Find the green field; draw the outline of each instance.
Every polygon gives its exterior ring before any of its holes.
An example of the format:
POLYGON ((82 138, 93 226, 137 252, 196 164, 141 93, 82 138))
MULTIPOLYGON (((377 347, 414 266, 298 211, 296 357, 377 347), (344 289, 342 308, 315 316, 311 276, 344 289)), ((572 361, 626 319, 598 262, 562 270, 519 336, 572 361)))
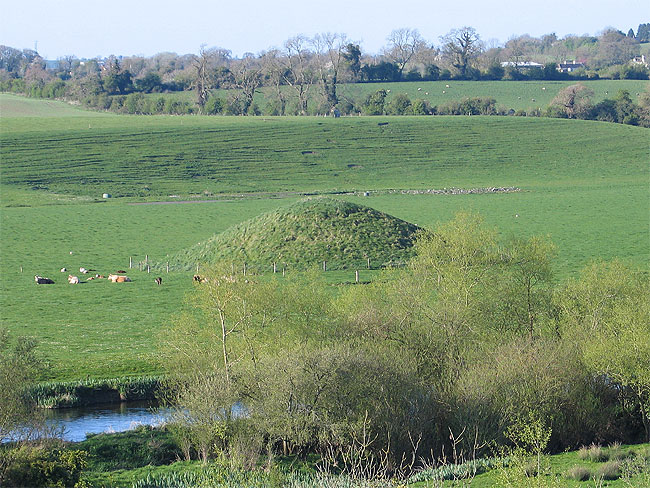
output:
MULTIPOLYGON (((2 95, 0 203, 0 321, 14 333, 36 336, 51 365, 46 374, 48 379, 113 376, 159 372, 156 335, 164 332, 192 286, 191 273, 169 273, 160 288, 152 282, 155 275, 131 269, 134 283, 116 284, 98 280, 71 288, 59 269, 66 266, 74 275, 81 265, 105 274, 143 260, 163 261, 167 255, 189 247, 233 225, 297 200, 304 193, 357 192, 338 196, 428 228, 450 219, 459 210, 479 211, 488 223, 498 227, 502 236, 549 234, 559 249, 557 273, 561 279, 574 274, 591 259, 620 257, 647 271, 650 252, 648 129, 597 122, 538 118, 440 117, 284 118, 96 116, 67 106, 58 118, 50 102, 28 100, 49 117, 17 117, 16 97, 2 95), (517 193, 469 195, 404 194, 387 190, 492 187, 520 187, 517 193), (35 286, 35 273, 55 279, 54 286, 35 286), (103 201, 101 193, 111 193, 114 198, 103 201)), ((353 281, 353 271, 331 275, 331 281, 353 281)))
MULTIPOLYGON (((337 92, 340 98, 362 103, 368 95, 380 89, 390 90, 387 97, 387 103, 395 94, 407 94, 411 100, 422 99, 428 101, 433 107, 451 101, 458 101, 467 97, 491 97, 495 99, 499 108, 530 111, 536 109, 545 109, 561 89, 580 82, 594 91, 593 100, 596 103, 606 98, 613 98, 620 89, 628 90, 634 99, 650 85, 649 81, 629 80, 544 81, 422 81, 390 83, 386 82, 346 84, 339 85, 337 92)), ((255 102, 262 110, 266 104, 265 97, 271 97, 272 90, 267 87, 258 90, 255 96, 255 102)), ((163 94, 163 96, 194 103, 196 95, 192 92, 163 94)), ((217 90, 217 95, 225 99, 229 95, 227 90, 217 90)), ((291 97, 292 91, 285 86, 286 93, 291 97)), ((159 97, 161 94, 151 94, 150 97, 159 97)))

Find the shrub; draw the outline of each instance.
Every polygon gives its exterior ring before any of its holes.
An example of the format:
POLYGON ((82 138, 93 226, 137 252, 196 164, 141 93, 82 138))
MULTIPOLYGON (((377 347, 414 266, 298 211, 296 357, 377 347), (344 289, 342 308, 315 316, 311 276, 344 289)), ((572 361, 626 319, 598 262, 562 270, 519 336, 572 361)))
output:
POLYGON ((59 448, 55 448, 45 445, 24 445, 17 448, 0 451, 0 486, 15 486, 19 487, 38 486, 74 487, 79 481, 81 475, 87 464, 87 453, 80 450, 67 450, 59 448))
POLYGON ((600 445, 592 444, 587 450, 587 457, 590 461, 595 462, 603 462, 608 460, 608 454, 600 445))
POLYGON ((596 478, 606 480, 614 480, 618 479, 621 475, 621 461, 610 461, 600 466, 596 473, 596 478))
POLYGON ((568 479, 578 481, 585 481, 589 480, 592 474, 589 468, 582 466, 574 466, 565 473, 565 477, 568 479))

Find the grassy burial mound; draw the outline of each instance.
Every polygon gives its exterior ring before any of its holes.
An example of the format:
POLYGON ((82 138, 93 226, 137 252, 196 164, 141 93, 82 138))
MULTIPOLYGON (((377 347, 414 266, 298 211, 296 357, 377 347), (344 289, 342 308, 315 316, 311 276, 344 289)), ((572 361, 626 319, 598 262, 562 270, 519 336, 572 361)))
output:
POLYGON ((179 269, 193 269, 197 263, 208 264, 219 262, 245 264, 250 268, 261 271, 271 270, 274 262, 280 267, 284 264, 303 269, 326 261, 328 269, 347 269, 367 265, 368 257, 373 268, 403 261, 410 257, 418 226, 365 206, 328 198, 308 198, 233 226, 227 230, 174 255, 169 257, 170 268, 179 269))

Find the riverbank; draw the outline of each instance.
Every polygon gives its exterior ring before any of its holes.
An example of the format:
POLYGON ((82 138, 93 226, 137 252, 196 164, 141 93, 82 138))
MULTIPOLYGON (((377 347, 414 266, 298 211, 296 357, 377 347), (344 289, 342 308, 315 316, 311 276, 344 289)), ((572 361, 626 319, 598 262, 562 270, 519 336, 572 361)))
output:
POLYGON ((162 387, 163 377, 159 376, 142 376, 138 377, 123 377, 108 379, 93 379, 64 382, 54 382, 40 383, 29 388, 26 393, 39 407, 51 409, 94 406, 127 402, 155 401, 159 396, 162 387))

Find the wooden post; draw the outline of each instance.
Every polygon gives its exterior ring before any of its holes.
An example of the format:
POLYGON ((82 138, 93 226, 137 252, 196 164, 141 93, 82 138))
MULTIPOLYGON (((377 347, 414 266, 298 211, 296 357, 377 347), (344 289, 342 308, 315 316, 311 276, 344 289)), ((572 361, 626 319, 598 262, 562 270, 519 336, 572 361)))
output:
POLYGON ((273 273, 275 274, 277 271, 276 266, 276 262, 273 262, 273 273))
POLYGON ((148 255, 145 255, 145 265, 146 265, 150 264, 148 262, 148 255))
POLYGON ((231 275, 234 276, 235 274, 235 272, 234 263, 231 263, 231 275))
POLYGON ((23 267, 21 264, 20 268, 20 272, 23 273, 23 267))
POLYGON ((151 265, 147 264, 147 273, 150 273, 150 266, 151 265))
POLYGON ((286 266, 283 264, 282 272, 282 276, 285 277, 285 270, 286 266))
POLYGON ((246 276, 247 268, 246 263, 244 263, 243 266, 243 275, 246 276))
POLYGON ((166 272, 169 273, 169 262, 167 262, 166 265, 166 272))
POLYGON ((323 261, 323 271, 327 271, 327 265, 326 261, 323 261))
POLYGON ((199 265, 197 262, 196 267, 196 274, 200 273, 199 272, 199 265))
POLYGON ((370 269, 370 258, 367 258, 367 269, 370 269))
POLYGON ((359 271, 357 270, 355 270, 355 282, 358 283, 359 283, 359 271))
POLYGON ((132 258, 130 255, 129 260, 129 269, 132 269, 132 258))

